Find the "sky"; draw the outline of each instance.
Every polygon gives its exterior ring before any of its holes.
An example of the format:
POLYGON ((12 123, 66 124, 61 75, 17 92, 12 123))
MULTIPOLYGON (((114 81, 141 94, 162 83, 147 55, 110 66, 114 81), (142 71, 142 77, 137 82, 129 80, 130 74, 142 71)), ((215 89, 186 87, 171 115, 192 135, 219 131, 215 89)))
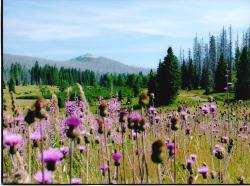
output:
POLYGON ((250 25, 250 0, 221 0, 219 1, 211 0, 116 0, 3 0, 3 49, 5 53, 24 55, 44 58, 56 60, 68 60, 87 53, 92 53, 98 56, 104 56, 121 62, 125 64, 150 68, 156 68, 160 59, 165 57, 169 45, 173 48, 176 55, 178 56, 180 47, 186 50, 192 48, 193 40, 196 34, 206 42, 209 34, 218 35, 223 27, 227 28, 232 25, 235 38, 237 32, 241 35, 250 25))

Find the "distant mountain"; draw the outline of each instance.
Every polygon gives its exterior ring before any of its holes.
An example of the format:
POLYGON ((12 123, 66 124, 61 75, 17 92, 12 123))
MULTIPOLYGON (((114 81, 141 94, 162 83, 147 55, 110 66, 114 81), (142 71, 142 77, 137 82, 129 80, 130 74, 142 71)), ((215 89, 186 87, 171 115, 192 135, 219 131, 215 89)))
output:
POLYGON ((17 62, 21 64, 26 66, 28 69, 32 67, 37 60, 42 67, 46 64, 52 65, 56 65, 58 67, 75 68, 79 69, 84 70, 88 69, 99 73, 137 73, 141 72, 145 74, 149 72, 149 69, 137 67, 126 65, 120 62, 104 57, 93 55, 95 54, 86 53, 86 54, 69 60, 63 61, 57 61, 40 58, 18 55, 7 54, 3 54, 3 63, 4 67, 8 67, 13 63, 17 62))

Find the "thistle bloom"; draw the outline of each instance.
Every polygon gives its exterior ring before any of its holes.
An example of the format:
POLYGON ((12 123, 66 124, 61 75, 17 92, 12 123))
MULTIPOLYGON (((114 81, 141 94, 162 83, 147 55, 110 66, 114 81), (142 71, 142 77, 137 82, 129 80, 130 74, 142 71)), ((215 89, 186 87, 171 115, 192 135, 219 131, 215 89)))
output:
POLYGON ((168 150, 174 150, 175 144, 170 142, 170 143, 167 144, 167 146, 168 150))
POLYGON ((38 171, 34 176, 34 179, 40 184, 48 184, 52 182, 52 172, 45 169, 44 172, 44 178, 42 181, 43 176, 42 175, 42 171, 38 171))
POLYGON ((40 133, 36 132, 35 132, 31 134, 30 135, 30 140, 35 141, 37 141, 41 139, 41 137, 40 133))
POLYGON ((37 132, 33 132, 35 133, 30 134, 30 141, 31 139, 33 143, 33 147, 36 147, 34 148, 38 147, 38 141, 41 140, 41 135, 37 132))
POLYGON ((141 119, 140 113, 139 115, 137 112, 133 112, 129 115, 131 116, 131 121, 134 123, 139 123, 139 122, 141 119))
POLYGON ((213 153, 219 160, 224 158, 225 152, 224 146, 223 148, 220 144, 216 144, 214 148, 213 153))
POLYGON ((212 113, 215 112, 215 111, 217 107, 217 106, 213 104, 211 105, 210 106, 210 110, 212 113))
POLYGON ((81 178, 72 178, 71 183, 74 184, 81 184, 82 181, 81 178))
POLYGON ((203 177, 205 180, 207 177, 207 175, 209 171, 209 168, 206 166, 204 166, 198 169, 198 173, 200 173, 203 177))
POLYGON ((156 109, 155 107, 150 106, 149 111, 149 112, 154 113, 155 113, 156 109))
POLYGON ((43 161, 42 158, 42 154, 39 155, 39 159, 47 164, 47 169, 51 171, 54 171, 55 169, 55 164, 60 161, 63 157, 63 155, 59 149, 55 148, 49 148, 49 149, 42 152, 43 154, 43 161))
POLYGON ((192 169, 192 164, 195 162, 191 159, 188 159, 187 164, 187 168, 188 170, 192 169))
POLYGON ((160 116, 157 115, 156 117, 155 115, 155 120, 157 124, 160 120, 160 116))
POLYGON ((67 147, 62 147, 61 146, 60 151, 63 155, 64 158, 68 153, 69 152, 69 148, 67 147))
POLYGON ((204 106, 201 108, 204 113, 205 114, 206 114, 210 111, 209 107, 205 106, 204 106))
POLYGON ((4 138, 5 145, 6 145, 11 147, 19 144, 22 142, 22 138, 21 135, 12 133, 9 133, 5 135, 5 140, 4 138))
POLYGON ((115 162, 115 166, 119 166, 120 165, 119 160, 121 159, 122 155, 120 153, 120 151, 119 153, 116 149, 112 155, 112 157, 115 162))
POLYGON ((222 143, 228 143, 229 141, 229 137, 227 136, 223 136, 221 140, 222 143))
POLYGON ((104 164, 100 166, 101 171, 104 176, 104 174, 107 170, 108 172, 109 166, 107 164, 104 164))
POLYGON ((74 128, 80 125, 80 121, 77 117, 71 116, 73 117, 69 117, 66 121, 66 125, 68 125, 70 127, 74 128))
POLYGON ((190 156, 190 160, 191 158, 194 162, 197 158, 197 155, 195 154, 191 154, 190 156))
POLYGON ((9 151, 11 155, 12 154, 15 154, 17 150, 17 145, 21 144, 22 143, 22 139, 21 135, 12 133, 7 133, 6 135, 5 133, 4 140, 4 144, 10 147, 9 151))
POLYGON ((167 148, 169 151, 169 156, 173 156, 174 154, 174 152, 175 144, 170 142, 170 143, 167 144, 167 148))
POLYGON ((81 154, 82 152, 86 152, 87 151, 87 147, 85 146, 78 146, 79 151, 80 149, 81 154))

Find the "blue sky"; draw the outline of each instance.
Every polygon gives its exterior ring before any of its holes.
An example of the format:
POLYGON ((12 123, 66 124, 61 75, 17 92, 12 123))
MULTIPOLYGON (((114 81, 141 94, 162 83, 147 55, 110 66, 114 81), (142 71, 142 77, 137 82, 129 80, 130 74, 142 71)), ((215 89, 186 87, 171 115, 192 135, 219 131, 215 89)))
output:
POLYGON ((117 60, 126 64, 131 65, 154 68, 157 67, 159 59, 164 57, 169 46, 173 47, 178 57, 180 47, 185 49, 192 48, 193 39, 196 33, 206 41, 209 33, 217 35, 221 30, 223 26, 229 27, 231 23, 235 37, 237 31, 240 36, 250 25, 250 0, 222 0, 218 1, 210 0, 128 0, 32 0, 4 0, 3 13, 3 39, 4 53, 9 53, 40 57, 57 60, 67 60, 86 53, 93 53, 99 56, 105 56, 117 60))

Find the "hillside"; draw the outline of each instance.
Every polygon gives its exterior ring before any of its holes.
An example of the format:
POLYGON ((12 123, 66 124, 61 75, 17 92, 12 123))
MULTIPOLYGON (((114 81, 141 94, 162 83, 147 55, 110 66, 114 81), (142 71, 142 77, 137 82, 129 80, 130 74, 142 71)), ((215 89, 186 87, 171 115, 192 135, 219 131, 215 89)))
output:
POLYGON ((75 68, 83 70, 89 69, 95 72, 102 73, 137 73, 141 72, 145 74, 145 73, 149 72, 149 69, 137 67, 126 65, 120 62, 104 57, 100 56, 96 56, 92 54, 87 53, 87 54, 68 60, 62 61, 57 61, 46 59, 34 57, 18 55, 8 54, 4 54, 3 57, 3 65, 4 67, 8 67, 13 63, 17 62, 27 67, 27 68, 31 68, 37 60, 42 67, 46 64, 55 65, 59 67, 75 68))

